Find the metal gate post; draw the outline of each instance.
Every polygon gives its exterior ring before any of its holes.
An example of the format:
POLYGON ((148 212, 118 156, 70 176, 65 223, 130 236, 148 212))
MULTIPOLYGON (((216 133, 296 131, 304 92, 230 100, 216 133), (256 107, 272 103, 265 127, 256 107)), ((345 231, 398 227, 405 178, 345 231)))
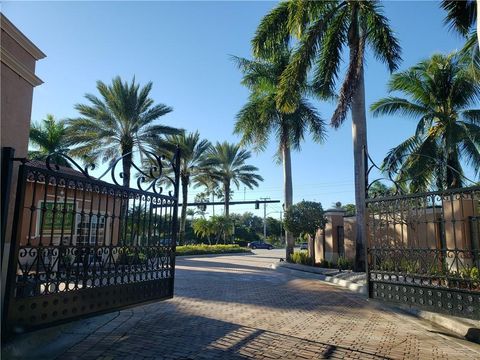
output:
MULTIPOLYGON (((177 239, 178 235, 178 210, 179 204, 180 172, 180 160, 181 152, 179 147, 177 146, 175 153, 174 162, 175 160, 174 167, 175 176, 174 179, 175 185, 174 192, 174 196, 176 203, 173 209, 172 230, 172 240, 173 244, 172 249, 171 260, 173 272, 175 272, 176 248, 177 239)), ((173 276, 170 283, 171 285, 170 292, 173 297, 174 289, 174 285, 175 277, 173 276)))

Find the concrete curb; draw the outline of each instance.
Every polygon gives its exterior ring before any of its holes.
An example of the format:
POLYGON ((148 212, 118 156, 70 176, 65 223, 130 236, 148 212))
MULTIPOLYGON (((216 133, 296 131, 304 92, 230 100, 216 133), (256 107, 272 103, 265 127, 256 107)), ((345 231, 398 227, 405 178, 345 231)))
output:
POLYGON ((310 273, 318 274, 318 279, 336 285, 349 289, 349 290, 360 294, 367 295, 367 286, 365 285, 356 283, 348 280, 335 278, 333 275, 340 273, 338 270, 328 269, 315 268, 308 266, 283 262, 279 263, 275 263, 271 265, 271 269, 279 269, 283 268, 288 269, 310 273))
MULTIPOLYGON (((480 321, 471 320, 417 309, 409 306, 397 304, 389 304, 375 300, 367 299, 374 305, 385 310, 403 314, 407 314, 425 320, 442 327, 461 337, 473 342, 480 344, 480 321)), ((283 269, 306 272, 318 275, 316 279, 346 288, 349 290, 360 294, 367 295, 368 293, 367 284, 363 285, 346 280, 336 278, 332 276, 341 272, 325 274, 325 270, 332 270, 330 269, 321 269, 303 265, 287 263, 282 262, 271 264, 271 268, 276 270, 283 269)))
POLYGON ((368 300, 377 306, 402 313, 406 313, 415 317, 425 320, 442 327, 463 338, 475 343, 480 344, 480 321, 478 321, 435 313, 411 307, 407 305, 395 304, 387 304, 376 300, 370 299, 368 300))

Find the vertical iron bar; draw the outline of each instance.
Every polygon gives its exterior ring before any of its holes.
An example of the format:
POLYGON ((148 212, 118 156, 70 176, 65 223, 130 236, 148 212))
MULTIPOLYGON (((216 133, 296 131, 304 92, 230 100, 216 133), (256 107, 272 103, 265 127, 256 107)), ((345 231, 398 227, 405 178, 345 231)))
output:
POLYGON ((177 146, 175 153, 175 160, 174 169, 175 173, 174 184, 174 202, 173 207, 172 232, 171 236, 172 240, 171 259, 171 268, 170 275, 171 273, 170 290, 170 294, 172 297, 174 292, 175 266, 176 246, 178 226, 178 206, 179 190, 180 168, 180 157, 181 155, 180 148, 177 146))

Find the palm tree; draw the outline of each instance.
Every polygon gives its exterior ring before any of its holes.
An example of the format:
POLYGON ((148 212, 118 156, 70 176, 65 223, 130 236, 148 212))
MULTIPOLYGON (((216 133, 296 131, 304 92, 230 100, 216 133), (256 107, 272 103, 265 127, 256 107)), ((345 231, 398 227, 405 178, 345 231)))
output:
POLYGON ((471 106, 477 106, 480 98, 480 83, 476 81, 464 57, 454 53, 447 55, 437 54, 413 67, 403 72, 393 75, 389 85, 389 91, 401 91, 406 97, 389 96, 378 101, 371 106, 374 116, 397 114, 412 117, 419 120, 415 134, 390 151, 384 161, 383 168, 390 172, 399 172, 398 179, 400 183, 408 182, 411 191, 425 191, 433 185, 440 189, 462 187, 464 180, 461 160, 473 167, 477 176, 480 171, 480 109, 471 106))
POLYGON ((216 233, 215 232, 214 226, 213 222, 204 218, 200 218, 193 221, 192 226, 194 233, 198 236, 203 238, 207 238, 209 245, 211 245, 211 236, 216 233))
POLYGON ((480 79, 480 5, 480 1, 470 0, 461 1, 455 0, 441 0, 441 6, 447 13, 445 20, 445 23, 461 35, 466 38, 466 42, 461 52, 463 54, 472 60, 470 65, 475 74, 476 80, 480 79))
MULTIPOLYGON (((61 153, 65 154, 68 153, 70 143, 68 139, 68 129, 64 120, 56 120, 54 116, 48 113, 46 117, 40 124, 34 123, 31 125, 29 137, 30 141, 30 144, 37 148, 37 150, 30 150, 28 153, 28 158, 32 160, 40 160, 44 161, 51 153, 61 153)), ((67 160, 61 157, 55 157, 55 162, 59 165, 71 167, 67 160)))
POLYGON ((257 174, 258 168, 252 165, 244 164, 251 157, 251 153, 247 150, 241 149, 239 144, 231 144, 227 142, 219 143, 218 141, 215 146, 210 148, 202 165, 208 175, 214 180, 222 184, 224 197, 225 209, 225 215, 228 219, 229 213, 229 207, 231 187, 232 181, 238 189, 241 183, 251 189, 255 186, 258 186, 258 182, 264 180, 261 176, 257 174))
MULTIPOLYGON (((212 178, 207 172, 204 171, 195 178, 195 183, 194 187, 196 188, 200 187, 204 187, 205 191, 201 193, 197 194, 199 199, 206 198, 208 199, 211 194, 212 198, 212 202, 215 202, 215 197, 220 197, 222 192, 217 181, 212 178)), ((215 206, 216 205, 212 204, 212 208, 213 214, 211 215, 215 216, 215 206)), ((197 197, 196 200, 197 202, 197 197)))
POLYGON ((179 234, 179 241, 182 246, 185 239, 185 229, 188 198, 188 189, 192 181, 195 181, 196 177, 202 173, 201 165, 206 154, 211 145, 209 141, 200 139, 200 133, 197 131, 193 133, 173 135, 166 135, 164 141, 155 141, 151 143, 153 150, 157 153, 165 153, 165 149, 168 156, 173 157, 173 152, 167 150, 178 146, 180 150, 180 176, 182 192, 182 203, 179 234))
POLYGON ((351 112, 354 155, 355 193, 357 209, 357 222, 355 270, 364 269, 365 254, 363 245, 366 238, 365 217, 365 163, 364 158, 367 145, 364 78, 364 61, 366 46, 370 45, 376 58, 387 64, 390 71, 395 71, 401 59, 400 55, 401 49, 378 2, 369 0, 361 1, 352 0, 336 1, 312 1, 290 0, 281 3, 263 18, 252 41, 254 55, 264 58, 272 58, 290 42, 292 37, 296 37, 298 42, 289 64, 282 75, 276 101, 280 110, 291 113, 298 107, 301 97, 301 89, 309 71, 314 66, 313 85, 316 92, 323 97, 330 97, 334 92, 339 73, 343 46, 349 47, 349 62, 345 77, 339 91, 337 106, 331 120, 332 127, 338 128, 345 120, 349 109, 351 112))
MULTIPOLYGON (((244 74, 242 83, 252 91, 248 101, 238 113, 234 131, 242 135, 242 143, 254 145, 255 149, 262 150, 266 147, 270 134, 274 133, 279 143, 278 152, 283 164, 284 182, 284 203, 286 211, 292 205, 293 199, 291 157, 291 149, 299 150, 301 142, 304 138, 305 132, 309 131, 316 142, 321 142, 325 136, 325 124, 316 111, 309 103, 305 97, 300 100, 298 106, 294 112, 290 113, 283 112, 278 109, 275 101, 279 85, 281 75, 288 65, 291 55, 290 51, 283 51, 273 61, 263 60, 249 60, 241 58, 235 58, 237 64, 244 74)), ((286 232, 286 258, 293 254, 294 240, 292 234, 286 232)), ((304 86, 304 94, 308 87, 304 86)))
POLYGON ((80 157, 87 156, 95 161, 113 161, 122 155, 123 181, 123 186, 129 186, 132 163, 132 152, 136 149, 142 151, 147 142, 156 136, 181 133, 181 130, 171 127, 152 123, 160 117, 172 111, 170 107, 163 104, 154 105, 154 100, 148 97, 152 87, 152 82, 141 88, 133 78, 130 84, 123 82, 120 77, 114 77, 111 85, 107 85, 101 81, 97 81, 97 89, 102 98, 87 93, 85 97, 91 105, 78 104, 74 107, 83 117, 69 120, 68 124, 71 129, 71 139, 77 146, 71 153, 80 157))
POLYGON ((447 13, 445 20, 445 22, 458 32, 465 37, 469 35, 470 31, 475 28, 476 23, 476 32, 474 29, 470 35, 477 38, 477 49, 480 44, 480 22, 478 19, 480 16, 480 1, 476 0, 465 0, 461 1, 455 0, 441 0, 441 6, 447 13))

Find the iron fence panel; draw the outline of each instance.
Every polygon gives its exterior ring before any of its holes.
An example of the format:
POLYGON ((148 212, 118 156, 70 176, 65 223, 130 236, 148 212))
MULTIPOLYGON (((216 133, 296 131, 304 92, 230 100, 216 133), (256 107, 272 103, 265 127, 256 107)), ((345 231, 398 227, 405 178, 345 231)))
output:
POLYGON ((480 301, 479 234, 478 221, 480 214, 480 186, 432 192, 367 198, 367 223, 369 296, 380 300, 398 303, 443 313, 475 319, 480 319, 480 301))
POLYGON ((139 174, 136 188, 124 187, 116 178, 123 179, 123 174, 117 175, 114 169, 121 159, 117 160, 110 169, 98 178, 93 177, 67 156, 55 153, 44 162, 26 162, 20 166, 12 238, 16 241, 11 248, 7 284, 6 311, 4 319, 4 331, 10 334, 150 301, 171 298, 173 294, 175 263, 175 250, 177 235, 178 174, 180 153, 177 149, 174 159, 170 161, 148 153, 153 166, 147 171, 132 164, 139 174), (173 187, 173 191, 164 194, 162 186, 166 183, 173 187), (101 180, 109 174, 112 183, 101 180))

